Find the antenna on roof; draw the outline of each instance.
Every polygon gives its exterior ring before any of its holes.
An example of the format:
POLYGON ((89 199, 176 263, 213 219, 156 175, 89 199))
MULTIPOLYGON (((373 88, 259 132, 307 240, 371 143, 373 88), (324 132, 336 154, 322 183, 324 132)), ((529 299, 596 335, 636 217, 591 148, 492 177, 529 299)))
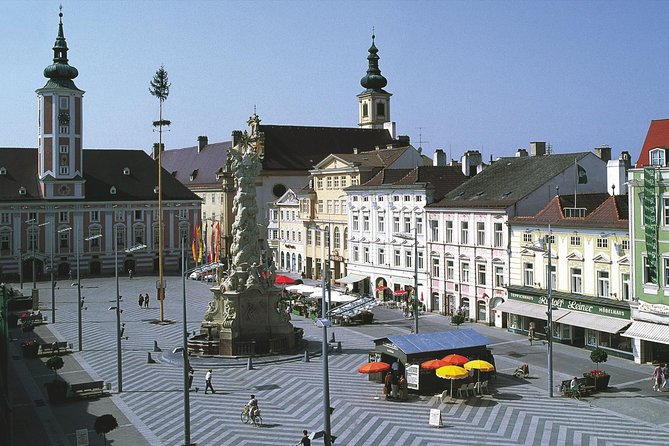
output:
POLYGON ((425 127, 417 127, 417 128, 419 131, 419 142, 418 140, 419 149, 422 149, 422 144, 425 143, 429 143, 429 141, 426 141, 422 140, 422 129, 425 127))

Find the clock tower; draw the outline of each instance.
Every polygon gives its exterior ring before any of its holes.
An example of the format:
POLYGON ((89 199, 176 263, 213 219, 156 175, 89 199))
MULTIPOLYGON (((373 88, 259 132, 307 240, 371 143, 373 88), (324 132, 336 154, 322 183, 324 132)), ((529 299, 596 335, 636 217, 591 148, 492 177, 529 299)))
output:
POLYGON ((61 10, 57 37, 53 48, 54 54, 53 63, 44 69, 44 75, 48 80, 44 87, 36 90, 39 106, 38 118, 39 124, 38 147, 38 176, 43 196, 47 199, 63 199, 84 198, 82 135, 82 102, 84 91, 77 88, 73 81, 78 75, 78 70, 68 64, 68 49, 64 35, 61 10))
POLYGON ((368 67, 366 75, 361 79, 360 84, 365 90, 357 96, 359 105, 359 127, 363 128, 382 129, 385 123, 390 122, 390 97, 393 95, 383 89, 387 84, 387 79, 382 75, 378 65, 378 50, 375 45, 375 36, 373 33, 371 46, 368 51, 368 67))

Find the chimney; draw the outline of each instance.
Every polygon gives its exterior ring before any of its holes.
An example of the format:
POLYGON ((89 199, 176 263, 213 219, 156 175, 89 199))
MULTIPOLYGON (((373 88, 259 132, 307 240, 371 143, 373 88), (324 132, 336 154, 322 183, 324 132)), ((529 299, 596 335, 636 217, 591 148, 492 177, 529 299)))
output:
POLYGON ((410 143, 410 137, 407 135, 399 135, 397 139, 398 142, 401 147, 408 146, 410 143))
POLYGON ((527 157, 528 155, 528 154, 527 150, 523 148, 519 148, 516 153, 515 156, 516 157, 527 157))
POLYGON ((198 152, 201 152, 208 144, 208 137, 206 136, 198 136, 197 140, 198 144, 198 152))
POLYGON ((602 161, 607 162, 611 160, 611 148, 607 145, 604 144, 599 147, 595 148, 595 153, 602 161))
POLYGON ((476 166, 482 163, 482 158, 481 153, 477 150, 471 150, 466 152, 462 157, 462 171, 465 176, 469 177, 475 175, 476 171, 476 166))
POLYGON ((433 156, 433 166, 445 166, 446 164, 446 156, 444 150, 441 148, 437 148, 433 156))
MULTIPOLYGON (((156 159, 158 158, 158 151, 159 143, 154 143, 153 146, 153 158, 156 159)), ((164 144, 165 143, 161 144, 161 148, 160 153, 164 152, 164 144)))
POLYGON ((546 142, 530 142, 530 152, 531 156, 535 157, 536 156, 542 156, 546 154, 546 142))
MULTIPOLYGON (((353 150, 353 154, 358 154, 358 150, 357 147, 354 147, 353 150)), ((378 145, 377 148, 378 150, 378 145)))
POLYGON ((631 157, 628 151, 623 151, 620 156, 619 159, 624 163, 628 170, 629 169, 631 168, 631 157))
POLYGON ((242 135, 242 131, 238 130, 234 130, 232 133, 232 147, 234 147, 238 145, 241 139, 242 135))
POLYGON ((396 139, 396 123, 394 122, 386 122, 383 124, 383 128, 389 132, 392 139, 396 139))

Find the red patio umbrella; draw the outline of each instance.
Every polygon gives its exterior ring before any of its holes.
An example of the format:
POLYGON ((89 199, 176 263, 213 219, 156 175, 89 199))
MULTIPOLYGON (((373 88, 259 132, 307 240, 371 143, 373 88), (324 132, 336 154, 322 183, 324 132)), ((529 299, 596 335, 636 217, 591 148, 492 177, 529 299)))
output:
POLYGON ((458 354, 450 354, 442 358, 443 361, 447 363, 447 365, 454 365, 461 366, 470 361, 469 360, 468 358, 458 354))
POLYGON ((384 285, 381 285, 376 287, 376 291, 383 291, 387 289, 388 289, 388 287, 384 285))
POLYGON ((283 275, 276 275, 275 282, 275 284, 282 285, 290 285, 295 283, 295 279, 293 279, 287 276, 283 275))
POLYGON ((401 289, 399 290, 395 290, 394 293, 396 295, 402 295, 407 293, 406 290, 401 289))
POLYGON ((453 365, 441 359, 432 359, 434 360, 429 360, 424 362, 420 364, 421 369, 431 370, 435 370, 448 365, 453 365))
POLYGON ((358 367, 358 372, 361 373, 367 373, 365 374, 384 372, 390 370, 391 366, 390 364, 383 362, 368 362, 358 367))

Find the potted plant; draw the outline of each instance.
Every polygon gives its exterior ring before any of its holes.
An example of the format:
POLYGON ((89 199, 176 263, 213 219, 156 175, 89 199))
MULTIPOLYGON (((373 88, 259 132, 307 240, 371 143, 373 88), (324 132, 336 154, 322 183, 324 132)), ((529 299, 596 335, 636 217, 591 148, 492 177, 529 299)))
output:
POLYGON ((35 325, 33 321, 29 319, 25 318, 21 318, 21 330, 24 332, 29 332, 34 330, 35 325))
POLYGON ((104 440, 104 444, 106 445, 106 434, 118 427, 118 423, 116 419, 113 415, 109 414, 105 414, 96 418, 94 425, 95 432, 103 436, 104 440))
POLYGON ((460 325, 465 322, 465 317, 459 314, 454 314, 451 318, 451 324, 456 325, 459 329, 459 325, 460 325))
POLYGON ((594 385, 596 391, 605 390, 608 386, 610 379, 610 375, 604 371, 599 369, 599 363, 603 363, 607 361, 608 355, 606 351, 600 348, 597 348, 591 351, 590 358, 597 366, 597 368, 583 374, 583 376, 593 383, 588 385, 594 385))
POLYGON ((57 371, 63 367, 64 363, 63 359, 60 356, 54 355, 47 360, 46 364, 47 368, 54 371, 54 380, 50 382, 45 383, 49 400, 52 403, 58 403, 66 401, 68 386, 69 386, 67 382, 58 378, 57 371))
POLYGON ((34 339, 29 339, 21 342, 21 348, 24 358, 34 358, 38 356, 39 347, 39 343, 34 339))

